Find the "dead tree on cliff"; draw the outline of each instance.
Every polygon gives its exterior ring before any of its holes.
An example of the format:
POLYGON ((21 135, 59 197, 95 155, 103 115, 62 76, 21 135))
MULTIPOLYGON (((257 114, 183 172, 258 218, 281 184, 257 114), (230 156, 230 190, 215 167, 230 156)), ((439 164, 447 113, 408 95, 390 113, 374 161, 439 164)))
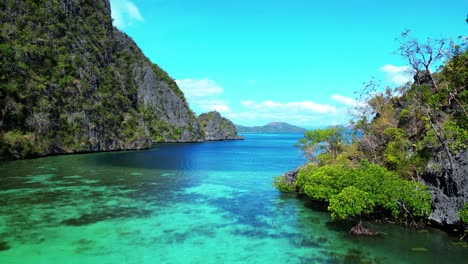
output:
MULTIPOLYGON (((400 46, 396 52, 408 61, 414 73, 414 84, 408 92, 410 101, 414 111, 423 115, 443 150, 449 163, 450 171, 454 172, 454 164, 452 152, 450 149, 449 140, 444 134, 443 127, 445 120, 444 115, 439 108, 439 105, 435 105, 429 101, 428 95, 439 92, 440 88, 433 72, 430 68, 440 67, 444 60, 450 59, 450 48, 454 43, 444 38, 438 39, 427 38, 423 43, 410 35, 410 31, 406 30, 401 36, 399 40, 400 46), (429 94, 427 89, 429 87, 429 94)), ((454 95, 448 90, 447 90, 450 99, 454 95)))
POLYGON ((446 57, 448 40, 443 38, 439 39, 433 39, 429 38, 424 42, 420 42, 415 38, 410 35, 410 30, 405 30, 401 35, 401 39, 399 39, 400 47, 396 52, 405 58, 406 58, 414 71, 416 84, 421 85, 421 72, 425 71, 430 79, 432 85, 435 90, 438 90, 438 86, 431 71, 431 66, 437 66, 437 64, 446 57))

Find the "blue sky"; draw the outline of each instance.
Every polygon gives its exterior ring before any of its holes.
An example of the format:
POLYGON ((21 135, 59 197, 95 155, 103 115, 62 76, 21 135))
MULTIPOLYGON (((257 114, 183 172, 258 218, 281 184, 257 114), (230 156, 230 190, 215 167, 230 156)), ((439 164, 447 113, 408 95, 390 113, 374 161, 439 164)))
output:
POLYGON ((358 1, 268 0, 238 0, 234 1, 212 0, 111 0, 114 25, 132 37, 151 61, 159 65, 173 77, 183 91, 192 109, 197 114, 211 110, 217 110, 237 124, 248 125, 261 125, 275 121, 282 121, 308 128, 339 124, 347 124, 350 118, 348 110, 359 104, 353 92, 363 89, 363 83, 374 77, 385 85, 396 86, 409 79, 405 72, 406 61, 393 53, 399 46, 395 39, 406 29, 410 29, 413 34, 421 38, 432 37, 444 37, 456 39, 459 35, 468 36, 468 26, 465 21, 468 11, 468 2, 460 0, 433 1, 429 0, 358 1))

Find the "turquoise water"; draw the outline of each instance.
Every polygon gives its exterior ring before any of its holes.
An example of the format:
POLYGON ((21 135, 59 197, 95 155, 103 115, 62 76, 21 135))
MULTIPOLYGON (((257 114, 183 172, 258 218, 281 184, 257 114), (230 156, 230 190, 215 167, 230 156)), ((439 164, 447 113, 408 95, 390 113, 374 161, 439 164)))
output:
POLYGON ((467 245, 435 229, 417 231, 394 225, 380 225, 372 224, 373 228, 386 234, 379 238, 356 238, 347 234, 349 227, 332 222, 327 213, 314 210, 306 200, 280 193, 271 187, 272 177, 301 165, 304 161, 299 152, 292 146, 300 136, 292 134, 245 134, 245 141, 231 141, 190 144, 161 144, 150 150, 48 157, 40 159, 0 163, 0 263, 244 263, 467 263, 468 255, 467 245))

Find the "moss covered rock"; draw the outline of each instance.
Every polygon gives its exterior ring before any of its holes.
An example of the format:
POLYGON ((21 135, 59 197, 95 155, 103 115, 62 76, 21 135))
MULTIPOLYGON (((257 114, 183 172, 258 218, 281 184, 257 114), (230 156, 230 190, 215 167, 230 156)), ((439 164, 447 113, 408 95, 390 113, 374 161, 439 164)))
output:
POLYGON ((210 112, 201 114, 198 118, 200 124, 204 131, 204 140, 212 141, 221 140, 226 140, 243 139, 237 135, 236 126, 229 120, 223 117, 216 111, 212 111, 210 112))

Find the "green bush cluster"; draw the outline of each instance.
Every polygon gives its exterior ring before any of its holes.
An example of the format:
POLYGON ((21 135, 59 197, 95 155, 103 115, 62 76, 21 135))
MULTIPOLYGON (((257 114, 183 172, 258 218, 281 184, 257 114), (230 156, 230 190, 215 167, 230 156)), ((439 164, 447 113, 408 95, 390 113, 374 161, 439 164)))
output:
POLYGON ((395 173, 388 170, 378 165, 363 161, 356 167, 352 167, 338 163, 333 165, 319 166, 312 164, 307 165, 299 171, 297 179, 295 183, 300 192, 302 192, 314 200, 325 202, 329 205, 328 210, 332 213, 332 217, 339 218, 357 217, 375 212, 380 212, 391 217, 396 220, 404 220, 421 218, 427 216, 431 209, 431 198, 427 188, 420 183, 405 180, 395 173))
POLYGON ((459 212, 460 219, 463 223, 467 223, 468 225, 468 203, 465 203, 464 209, 463 207, 459 212))
POLYGON ((23 158, 31 156, 35 156, 42 152, 39 144, 38 144, 34 134, 30 133, 23 134, 21 131, 9 131, 1 136, 0 145, 0 151, 16 158, 23 158))
POLYGON ((280 191, 286 193, 288 193, 296 191, 296 182, 294 181, 288 181, 285 176, 276 176, 278 177, 274 177, 273 186, 279 190, 280 191))

